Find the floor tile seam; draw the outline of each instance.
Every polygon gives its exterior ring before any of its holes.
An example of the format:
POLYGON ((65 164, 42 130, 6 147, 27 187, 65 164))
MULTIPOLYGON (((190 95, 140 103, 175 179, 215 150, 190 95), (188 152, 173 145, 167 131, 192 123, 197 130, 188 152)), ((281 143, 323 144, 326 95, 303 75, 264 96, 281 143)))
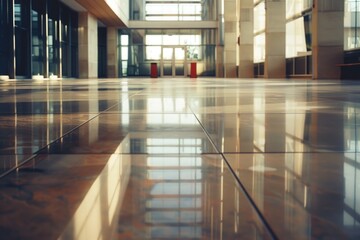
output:
POLYGON ((1 173, 0 176, 0 180, 4 177, 13 172, 14 171, 27 163, 32 160, 37 156, 36 154, 32 154, 32 155, 21 162, 21 163, 16 166, 10 168, 6 171, 1 173))
MULTIPOLYGON (((115 104, 114 104, 110 107, 102 111, 93 111, 95 112, 89 111, 84 111, 70 112, 72 111, 56 112, 58 111, 52 112, 35 113, 21 113, 20 116, 32 116, 37 115, 35 116, 50 115, 58 114, 56 115, 69 114, 100 114, 107 111, 112 108, 121 103, 123 101, 114 100, 115 104)), ((1 113, 1 114, 18 115, 19 117, 19 113, 9 112, 3 112, 5 113, 1 113)), ((132 95, 128 97, 128 99, 132 96, 134 96, 132 95)), ((1 118, 3 115, 0 116, 1 118)), ((137 94, 133 94, 135 95, 137 94)), ((86 101, 85 99, 84 101, 86 101)))
MULTIPOLYGON (((103 111, 98 112, 100 111, 89 112, 91 111, 81 111, 71 112, 66 111, 64 112, 52 112, 34 113, 4 113, 9 115, 0 115, 0 120, 2 116, 3 117, 15 116, 19 117, 34 116, 41 116, 58 115, 58 116, 62 115, 67 116, 65 115, 82 114, 91 114, 91 115, 95 114, 99 114, 103 111)), ((1 114, 3 114, 2 112, 1 114)))
MULTIPOLYGON (((245 196, 245 197, 253 208, 260 220, 264 225, 267 230, 273 239, 277 240, 278 238, 271 226, 268 222, 265 217, 261 212, 260 208, 257 207, 256 203, 248 192, 245 187, 237 176, 235 172, 232 168, 230 164, 221 151, 217 148, 210 135, 206 130, 204 126, 194 112, 193 113, 193 114, 197 120, 208 139, 215 149, 221 156, 231 174, 234 179, 235 182, 239 187, 245 196)), ((193 110, 190 108, 189 106, 190 110, 193 110)))
POLYGON ((138 91, 132 94, 131 94, 125 98, 120 100, 116 100, 115 99, 116 103, 106 109, 97 113, 99 113, 99 115, 109 113, 111 110, 113 108, 120 105, 121 103, 125 101, 129 101, 131 98, 131 97, 135 96, 144 91, 145 90, 140 90, 142 91, 138 91))
MULTIPOLYGON (((154 154, 145 152, 143 153, 135 153, 121 152, 117 153, 117 152, 112 153, 100 152, 102 153, 88 152, 78 152, 74 153, 60 152, 59 153, 55 152, 51 153, 44 152, 42 153, 40 152, 35 155, 30 156, 29 158, 33 158, 37 156, 43 156, 48 155, 46 156, 57 155, 75 155, 73 156, 80 155, 122 155, 126 156, 128 155, 141 156, 162 157, 194 157, 209 156, 213 156, 213 155, 217 156, 221 156, 221 154, 219 153, 169 153, 160 154, 162 153, 156 153, 154 154)), ((12 155, 3 155, 6 156, 14 156, 12 155)))
POLYGON ((249 151, 243 152, 237 152, 225 151, 221 153, 223 154, 332 154, 339 153, 337 154, 351 153, 356 154, 360 153, 357 149, 356 151, 292 151, 288 152, 278 151, 265 151, 253 152, 249 151))
MULTIPOLYGON (((197 114, 204 114, 202 113, 211 114, 229 114, 248 115, 265 115, 269 114, 284 115, 304 115, 306 112, 306 110, 302 111, 303 110, 293 111, 295 112, 283 111, 243 111, 245 112, 239 111, 227 111, 223 109, 224 106, 214 106, 217 107, 222 108, 218 111, 214 110, 214 111, 209 110, 203 111, 193 111, 197 114)), ((322 110, 318 111, 315 111, 315 113, 328 114, 334 114, 345 115, 347 114, 342 111, 338 110, 329 111, 322 110)))

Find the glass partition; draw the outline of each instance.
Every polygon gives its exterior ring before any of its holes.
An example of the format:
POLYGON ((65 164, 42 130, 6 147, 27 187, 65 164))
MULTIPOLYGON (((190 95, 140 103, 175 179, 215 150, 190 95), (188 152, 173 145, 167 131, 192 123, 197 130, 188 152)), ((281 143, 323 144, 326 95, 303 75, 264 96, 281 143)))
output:
POLYGON ((6 75, 17 78, 30 78, 34 75, 42 75, 47 78, 53 75, 67 77, 78 77, 78 13, 67 6, 58 0, 1 0, 0 6, 0 75, 6 75))
POLYGON ((197 62, 198 75, 203 76, 215 76, 215 30, 208 29, 204 30, 194 30, 188 29, 184 30, 178 29, 169 30, 141 29, 133 30, 119 30, 119 43, 118 47, 119 55, 119 65, 121 76, 150 76, 150 63, 157 63, 159 67, 162 62, 165 61, 170 64, 169 60, 174 60, 175 65, 180 57, 184 62, 189 64, 194 61, 197 62))
POLYGON ((44 43, 46 34, 45 32, 46 6, 42 0, 33 0, 32 5, 31 16, 32 22, 31 27, 32 25, 32 64, 33 68, 32 71, 32 75, 39 75, 37 74, 43 75, 45 72, 44 66, 45 62, 45 48, 44 43))
POLYGON ((19 78, 19 76, 24 77, 29 75, 30 63, 30 58, 29 60, 30 52, 29 44, 30 40, 30 22, 29 24, 30 14, 29 10, 30 4, 25 0, 14 0, 14 6, 15 40, 15 44, 16 74, 19 78))
POLYGON ((59 73, 59 63, 60 65, 59 59, 60 61, 59 54, 59 4, 57 1, 53 1, 52 4, 49 4, 48 9, 48 38, 47 40, 48 44, 48 48, 49 70, 49 75, 58 75, 59 73))

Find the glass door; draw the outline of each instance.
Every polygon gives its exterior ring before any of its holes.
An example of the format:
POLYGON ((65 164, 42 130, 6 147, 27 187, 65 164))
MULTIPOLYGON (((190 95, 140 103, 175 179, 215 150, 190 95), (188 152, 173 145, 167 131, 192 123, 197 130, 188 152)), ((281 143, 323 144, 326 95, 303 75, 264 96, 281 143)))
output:
POLYGON ((185 47, 173 47, 165 46, 167 47, 162 47, 161 60, 161 76, 164 77, 182 77, 186 76, 186 62, 185 51, 186 53, 185 47))
POLYGON ((174 58, 175 58, 174 60, 175 76, 186 76, 185 67, 185 59, 186 61, 185 54, 185 47, 175 47, 174 50, 175 55, 174 58))
POLYGON ((164 47, 162 48, 161 61, 161 76, 173 76, 173 66, 174 52, 174 48, 172 47, 164 47))

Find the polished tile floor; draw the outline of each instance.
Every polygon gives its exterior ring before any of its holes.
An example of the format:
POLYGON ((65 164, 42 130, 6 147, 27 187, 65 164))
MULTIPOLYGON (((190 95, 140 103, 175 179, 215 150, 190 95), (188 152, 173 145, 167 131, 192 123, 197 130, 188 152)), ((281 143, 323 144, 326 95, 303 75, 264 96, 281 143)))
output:
POLYGON ((0 239, 236 239, 360 239, 360 121, 360 82, 245 79, 163 79, 138 78, 134 79, 83 79, 55 81, 38 81, 22 80, 0 83, 0 239))

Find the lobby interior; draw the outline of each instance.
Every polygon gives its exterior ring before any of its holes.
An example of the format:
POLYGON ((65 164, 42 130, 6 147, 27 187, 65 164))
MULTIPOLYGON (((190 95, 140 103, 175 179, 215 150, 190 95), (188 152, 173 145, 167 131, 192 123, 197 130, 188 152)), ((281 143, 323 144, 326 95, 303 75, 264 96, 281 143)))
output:
POLYGON ((147 1, 31 0, 5 0, 0 5, 1 29, 0 40, 14 47, 0 47, 0 238, 9 239, 299 239, 360 239, 360 180, 359 131, 360 88, 357 62, 360 55, 357 39, 358 23, 353 21, 360 11, 360 0, 273 0, 175 1, 151 0, 147 1), (193 4, 195 11, 190 13, 151 13, 163 5, 166 12, 175 3, 180 10, 183 4, 193 4), (27 46, 17 50, 20 36, 28 36, 27 46), (190 76, 192 63, 196 63, 197 77, 190 76), (139 6, 142 2, 149 5, 142 16, 139 6), (12 20, 13 30, 5 29, 6 19, 12 20), (32 19, 29 25, 21 17, 32 19))

